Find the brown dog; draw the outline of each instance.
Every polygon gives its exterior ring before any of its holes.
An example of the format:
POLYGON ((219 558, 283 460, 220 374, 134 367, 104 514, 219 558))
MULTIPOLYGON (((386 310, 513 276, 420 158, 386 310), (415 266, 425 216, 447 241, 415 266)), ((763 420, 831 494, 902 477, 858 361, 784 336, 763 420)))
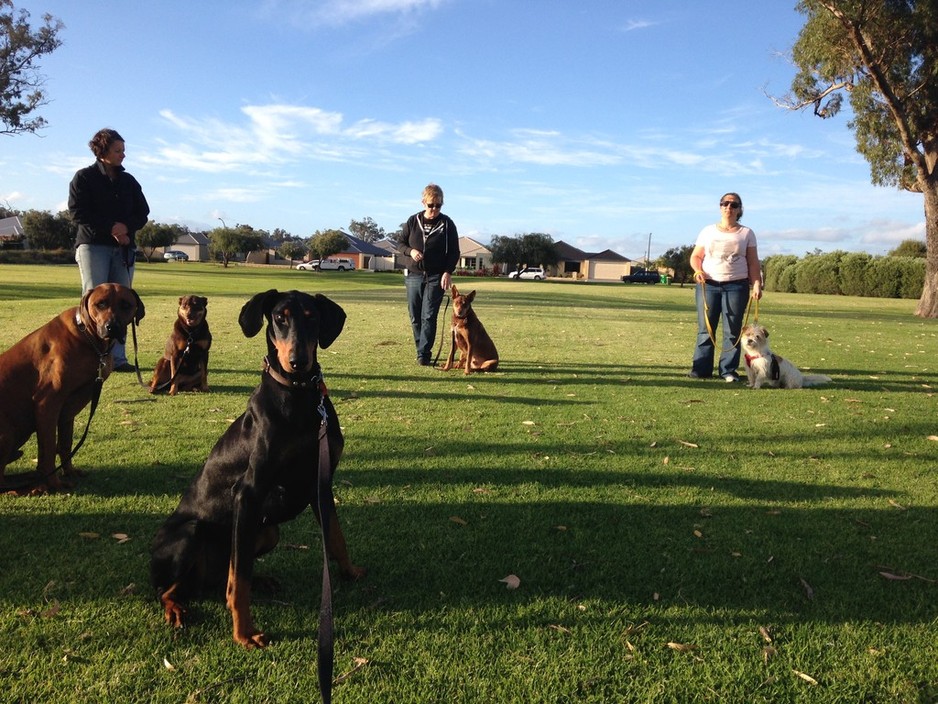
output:
POLYGON ((452 332, 452 344, 448 359, 441 370, 446 371, 452 368, 463 368, 466 375, 473 371, 496 371, 499 362, 498 354, 494 343, 486 331, 483 325, 471 307, 476 291, 474 290, 467 294, 460 294, 454 284, 451 289, 453 309, 451 328, 452 332), (460 354, 459 361, 454 364, 455 352, 458 347, 460 354))
POLYGON ((211 346, 212 338, 206 318, 207 306, 207 297, 187 295, 179 298, 178 315, 166 344, 163 357, 157 362, 149 389, 150 393, 157 393, 168 388, 169 395, 175 395, 180 391, 208 391, 207 377, 209 350, 211 346))
POLYGON ((3 485, 6 464, 22 455, 19 450, 35 431, 37 437, 38 464, 31 490, 35 492, 61 488, 62 483, 56 475, 55 457, 58 452, 64 475, 68 477, 79 474, 71 460, 74 418, 91 400, 96 383, 107 378, 112 369, 111 347, 118 341, 125 342, 128 324, 141 321, 145 313, 144 305, 134 290, 115 284, 102 284, 88 291, 81 299, 79 306, 67 310, 18 342, 0 356, 0 485, 3 485))

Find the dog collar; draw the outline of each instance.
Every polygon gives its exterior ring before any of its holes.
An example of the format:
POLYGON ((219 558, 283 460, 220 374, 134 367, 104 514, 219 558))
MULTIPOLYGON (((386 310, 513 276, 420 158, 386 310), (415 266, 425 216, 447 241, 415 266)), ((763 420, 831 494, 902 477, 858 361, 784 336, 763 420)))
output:
POLYGON ((264 367, 263 371, 270 375, 277 383, 288 388, 308 388, 317 386, 324 397, 328 395, 327 390, 325 385, 318 364, 314 369, 314 373, 310 378, 303 380, 297 380, 291 379, 281 373, 272 366, 266 356, 264 358, 264 367))
POLYGON ((89 343, 102 360, 109 354, 111 349, 115 343, 113 339, 102 349, 98 344, 99 340, 89 329, 81 317, 80 307, 75 314, 75 323, 81 333, 85 336, 89 343))

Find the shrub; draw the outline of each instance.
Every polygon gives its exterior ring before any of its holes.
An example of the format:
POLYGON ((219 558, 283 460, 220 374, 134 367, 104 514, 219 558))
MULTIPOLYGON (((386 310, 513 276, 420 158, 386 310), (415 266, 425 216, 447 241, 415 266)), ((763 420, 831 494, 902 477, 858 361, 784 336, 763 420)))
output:
POLYGON ((795 290, 799 293, 811 293, 837 295, 841 294, 840 281, 840 261, 845 253, 841 251, 829 252, 831 253, 814 254, 807 256, 795 266, 795 290))
POLYGON ((841 261, 840 270, 840 283, 841 291, 844 295, 861 296, 869 296, 867 281, 868 273, 873 257, 867 253, 857 252, 845 254, 841 261))
POLYGON ((792 283, 794 278, 786 272, 792 269, 798 261, 797 257, 793 255, 773 255, 766 258, 763 262, 765 288, 767 291, 784 292, 793 292, 792 283))

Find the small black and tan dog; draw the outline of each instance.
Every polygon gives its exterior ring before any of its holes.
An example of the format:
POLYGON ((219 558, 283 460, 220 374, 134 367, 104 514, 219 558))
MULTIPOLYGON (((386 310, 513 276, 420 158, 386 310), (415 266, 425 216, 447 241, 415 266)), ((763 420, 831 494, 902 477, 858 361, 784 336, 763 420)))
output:
POLYGON ((167 340, 163 356, 157 362, 149 389, 150 393, 157 393, 168 389, 169 395, 175 395, 180 391, 208 391, 207 379, 209 352, 212 341, 212 336, 206 319, 207 307, 207 297, 194 295, 187 295, 179 298, 178 314, 171 333, 167 340))
POLYGON ((233 619, 233 640, 248 648, 266 646, 268 637, 254 626, 250 606, 254 558, 273 549, 279 541, 278 524, 291 520, 311 505, 318 519, 327 521, 327 555, 338 562, 343 577, 357 579, 366 572, 351 562, 330 491, 318 492, 317 483, 324 446, 328 448, 328 488, 345 444, 334 407, 326 394, 316 349, 329 347, 342 331, 346 315, 340 306, 322 295, 271 290, 255 295, 243 307, 238 321, 246 337, 254 337, 266 322, 267 355, 261 381, 248 400, 247 410, 223 433, 176 508, 157 534, 151 548, 151 580, 162 603, 166 622, 179 628, 185 624, 185 601, 206 589, 227 584, 226 600, 233 619), (325 419, 327 446, 322 445, 316 431, 325 419), (320 516, 319 499, 328 515, 320 516))

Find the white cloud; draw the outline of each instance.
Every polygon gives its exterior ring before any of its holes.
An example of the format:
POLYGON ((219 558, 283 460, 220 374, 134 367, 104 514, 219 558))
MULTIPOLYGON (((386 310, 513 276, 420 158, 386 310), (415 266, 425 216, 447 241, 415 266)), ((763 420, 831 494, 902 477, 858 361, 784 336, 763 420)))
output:
POLYGON ((437 9, 446 0, 268 0, 263 11, 269 16, 287 15, 296 26, 339 26, 378 16, 396 15, 401 16, 410 16, 437 9))

